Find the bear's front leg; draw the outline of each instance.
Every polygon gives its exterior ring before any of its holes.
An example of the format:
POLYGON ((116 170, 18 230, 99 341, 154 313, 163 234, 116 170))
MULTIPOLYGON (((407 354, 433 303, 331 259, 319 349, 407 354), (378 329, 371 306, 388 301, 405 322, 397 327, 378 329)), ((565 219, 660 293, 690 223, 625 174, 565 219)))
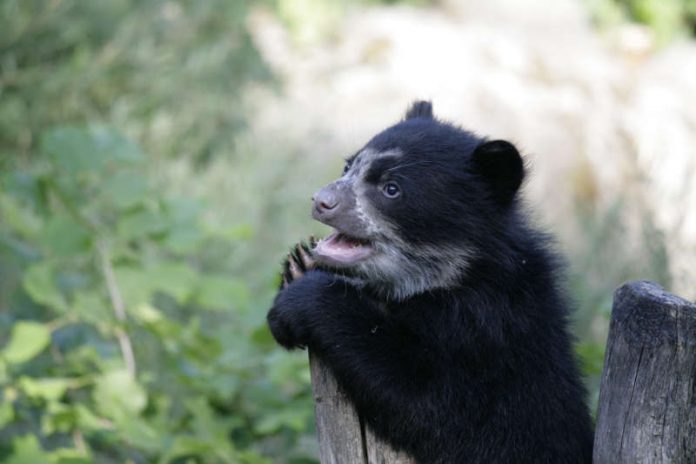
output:
MULTIPOLYGON (((440 413, 448 408, 435 408, 432 399, 441 397, 442 381, 446 376, 440 370, 446 363, 437 357, 443 352, 438 332, 428 321, 429 314, 418 314, 417 319, 399 317, 380 309, 376 301, 342 278, 318 269, 313 269, 310 262, 297 263, 292 256, 285 267, 283 284, 268 315, 269 327, 277 342, 288 349, 308 347, 335 375, 341 387, 376 434, 394 446, 412 451, 412 447, 403 444, 419 443, 424 447, 437 443, 438 437, 432 424, 447 421, 440 413)), ((308 258, 309 254, 296 249, 293 255, 308 258)))
POLYGON ((288 349, 306 347, 309 333, 310 315, 314 310, 316 303, 313 297, 316 292, 310 288, 317 283, 308 282, 316 280, 315 276, 305 279, 304 284, 299 286, 296 282, 315 268, 315 262, 311 255, 311 249, 315 244, 315 240, 311 236, 309 243, 303 242, 297 244, 287 256, 282 266, 280 290, 267 317, 268 324, 273 336, 279 344, 288 349))
POLYGON ((316 265, 311 250, 315 245, 315 240, 311 237, 308 243, 304 242, 297 244, 287 256, 282 266, 280 290, 267 317, 268 323, 272 333, 278 343, 288 349, 310 347, 318 351, 324 346, 329 345, 342 335, 339 332, 349 331, 353 321, 341 321, 342 327, 337 327, 337 308, 351 308, 340 319, 355 319, 358 315, 359 308, 372 305, 359 296, 344 280, 330 273, 316 269, 316 265), (339 287, 345 289, 334 295, 334 291, 339 287))
POLYGON ((407 394, 417 395, 422 393, 422 382, 417 379, 433 379, 432 368, 439 364, 428 358, 438 352, 438 336, 427 328, 426 318, 421 318, 417 321, 401 319, 379 309, 377 302, 343 278, 315 268, 310 253, 299 245, 289 257, 284 267, 282 286, 267 317, 270 329, 277 342, 288 349, 308 347, 328 364, 344 387, 360 398, 365 391, 381 392, 388 398, 392 389, 398 389, 407 394), (404 379, 403 385, 393 383, 385 385, 383 379, 404 379))

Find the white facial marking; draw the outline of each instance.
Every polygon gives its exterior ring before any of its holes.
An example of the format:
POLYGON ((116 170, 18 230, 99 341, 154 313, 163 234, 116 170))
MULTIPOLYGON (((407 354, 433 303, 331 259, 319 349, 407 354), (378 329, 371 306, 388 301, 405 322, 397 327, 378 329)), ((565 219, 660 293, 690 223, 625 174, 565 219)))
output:
POLYGON ((446 288, 456 284, 467 269, 475 253, 473 247, 452 244, 443 246, 425 245, 414 245, 407 243, 400 237, 397 227, 384 217, 371 205, 366 196, 366 192, 369 187, 364 178, 372 162, 383 157, 402 157, 403 153, 397 149, 380 152, 368 148, 357 154, 350 168, 342 178, 344 182, 349 182, 355 196, 355 211, 367 234, 372 237, 376 253, 357 265, 359 278, 386 298, 402 300, 419 293, 438 288, 446 288))
POLYGON ((473 249, 465 246, 455 246, 439 247, 424 245, 405 248, 394 242, 381 242, 377 245, 379 249, 374 257, 360 264, 359 271, 367 283, 385 297, 391 299, 402 300, 419 293, 440 288, 447 288, 455 285, 464 274, 475 254, 473 249))
POLYGON ((372 162, 378 159, 386 157, 399 158, 403 156, 403 152, 398 149, 392 149, 380 152, 370 148, 366 148, 358 153, 355 157, 349 170, 346 175, 350 177, 355 177, 362 178, 372 162))
POLYGON ((385 233, 385 229, 386 221, 376 221, 380 216, 378 212, 373 208, 369 204, 365 197, 365 193, 367 186, 364 180, 366 174, 370 166, 375 160, 387 157, 392 157, 397 158, 404 155, 400 150, 395 149, 379 152, 373 149, 367 148, 356 155, 350 168, 346 175, 352 182, 352 188, 356 201, 356 213, 365 226, 367 234, 372 236, 385 233))

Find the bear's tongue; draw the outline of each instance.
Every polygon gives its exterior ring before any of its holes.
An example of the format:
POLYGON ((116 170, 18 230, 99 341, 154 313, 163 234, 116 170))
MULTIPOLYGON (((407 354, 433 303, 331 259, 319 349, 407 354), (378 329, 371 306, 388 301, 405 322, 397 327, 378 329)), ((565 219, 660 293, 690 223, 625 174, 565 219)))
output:
POLYGON ((334 232, 319 242, 314 251, 320 259, 326 260, 331 264, 352 264, 369 256, 372 252, 372 248, 368 242, 348 236, 335 230, 334 232))

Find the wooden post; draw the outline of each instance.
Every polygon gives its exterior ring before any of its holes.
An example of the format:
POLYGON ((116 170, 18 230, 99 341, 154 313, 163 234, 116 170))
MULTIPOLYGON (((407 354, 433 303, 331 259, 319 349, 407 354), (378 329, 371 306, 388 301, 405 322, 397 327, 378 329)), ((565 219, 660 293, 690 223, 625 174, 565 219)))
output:
POLYGON ((397 453, 384 443, 376 439, 360 418, 352 405, 339 388, 334 377, 327 367, 323 365, 319 359, 310 352, 309 356, 315 409, 316 424, 320 448, 320 458, 321 464, 414 464, 412 460, 402 453, 397 453))
POLYGON ((696 463, 696 305, 668 293, 656 284, 647 282, 629 282, 615 292, 603 374, 601 383, 593 462, 597 464, 636 463, 671 463, 676 464, 696 463))
MULTIPOLYGON (((630 282, 616 290, 601 384, 593 460, 594 464, 658 464, 662 463, 679 464, 696 463, 696 305, 668 293, 656 284, 648 282, 630 282)), ((310 361, 321 464, 413 464, 413 460, 378 441, 365 425, 338 386, 331 372, 310 352, 310 361)))

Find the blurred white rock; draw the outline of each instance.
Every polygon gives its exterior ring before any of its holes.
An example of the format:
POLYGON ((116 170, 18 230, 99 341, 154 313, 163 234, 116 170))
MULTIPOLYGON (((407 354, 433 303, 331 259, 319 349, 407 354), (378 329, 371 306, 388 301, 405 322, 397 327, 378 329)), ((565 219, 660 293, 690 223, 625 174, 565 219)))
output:
POLYGON ((589 188, 598 207, 607 207, 622 195, 627 201, 627 212, 644 215, 646 210, 667 241, 674 291, 696 299, 696 183, 691 180, 696 171, 696 45, 680 42, 662 50, 654 50, 651 35, 641 27, 623 28, 615 41, 603 40, 589 22, 585 8, 573 0, 441 1, 438 8, 378 7, 348 11, 327 39, 311 45, 294 43, 290 34, 275 18, 259 9, 251 19, 255 40, 269 64, 286 82, 282 94, 250 91, 249 98, 265 101, 254 125, 258 134, 289 133, 308 156, 307 163, 319 162, 323 166, 358 149, 371 135, 400 118, 409 101, 420 98, 433 100, 436 114, 482 134, 514 141, 527 156, 534 171, 525 191, 541 220, 560 233, 563 242, 571 244, 579 230, 568 219, 576 198, 589 188), (577 185, 580 170, 593 187, 577 185))

